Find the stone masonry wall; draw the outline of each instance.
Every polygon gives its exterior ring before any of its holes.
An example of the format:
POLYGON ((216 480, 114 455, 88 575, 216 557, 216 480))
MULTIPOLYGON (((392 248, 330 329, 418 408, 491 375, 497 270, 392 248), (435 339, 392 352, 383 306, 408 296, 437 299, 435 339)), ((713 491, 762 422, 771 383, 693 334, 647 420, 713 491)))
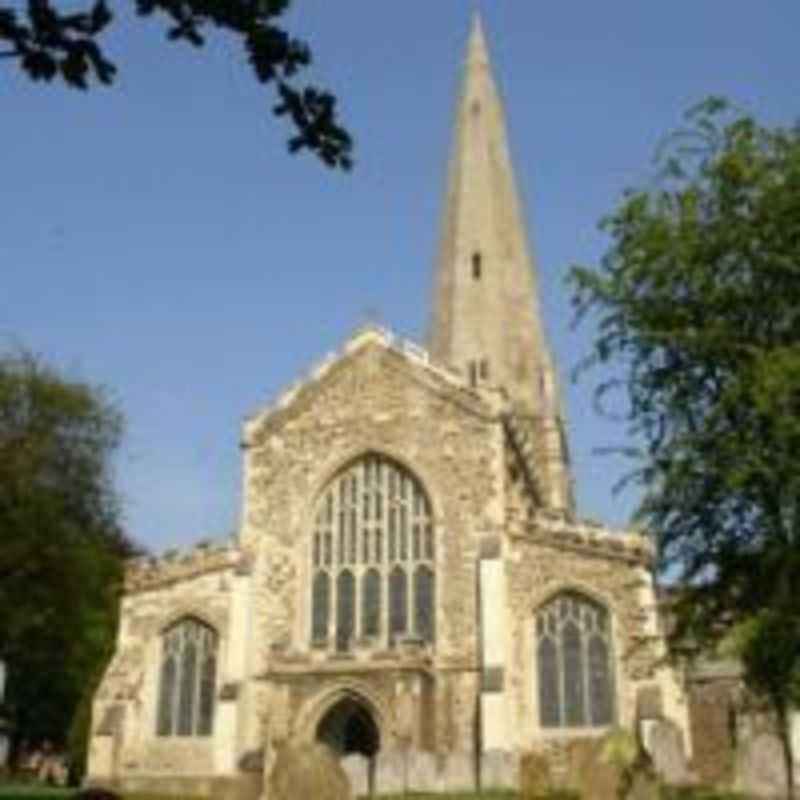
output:
MULTIPOLYGON (((639 585, 642 580, 640 561, 568 546, 554 533, 550 542, 546 531, 539 530, 514 537, 508 550, 506 561, 510 602, 512 651, 509 668, 508 682, 512 712, 511 726, 517 738, 516 746, 523 750, 554 736, 563 738, 565 731, 550 733, 540 729, 536 681, 534 614, 538 608, 563 589, 578 591, 608 607, 612 620, 618 722, 626 726, 632 725, 635 711, 635 691, 637 683, 654 679, 658 664, 658 639, 649 633, 647 615, 639 603, 639 585)), ((573 733, 585 735, 586 730, 573 733)))
POLYGON ((317 495, 340 468, 367 452, 379 452, 405 465, 424 483, 433 503, 438 602, 436 662, 453 667, 474 664, 476 656, 476 576, 477 550, 480 534, 499 532, 492 506, 502 495, 498 426, 485 402, 476 394, 443 380, 391 349, 369 342, 335 364, 323 379, 301 390, 286 407, 251 425, 246 436, 247 457, 244 544, 258 552, 254 575, 258 624, 253 672, 267 671, 273 655, 309 651, 310 538, 311 516, 317 495))
POLYGON ((234 550, 227 550, 224 559, 217 550, 209 559, 202 556, 132 565, 128 572, 129 591, 122 599, 116 649, 94 700, 88 779, 144 775, 183 775, 206 776, 214 774, 213 737, 195 739, 156 737, 155 724, 161 650, 161 635, 165 628, 185 616, 195 616, 215 628, 220 638, 217 678, 219 686, 224 679, 222 669, 228 638, 228 621, 234 550), (199 569, 181 579, 174 579, 174 570, 181 568, 185 574, 190 561, 196 565, 204 560, 208 570, 199 569))

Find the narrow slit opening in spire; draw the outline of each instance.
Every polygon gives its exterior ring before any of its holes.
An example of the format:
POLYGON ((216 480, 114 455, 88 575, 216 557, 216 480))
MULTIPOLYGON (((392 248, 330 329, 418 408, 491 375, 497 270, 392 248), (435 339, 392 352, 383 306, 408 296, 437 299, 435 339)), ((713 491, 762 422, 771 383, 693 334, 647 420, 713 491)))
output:
POLYGON ((482 256, 479 251, 475 251, 472 256, 472 275, 474 280, 479 281, 482 276, 482 256))

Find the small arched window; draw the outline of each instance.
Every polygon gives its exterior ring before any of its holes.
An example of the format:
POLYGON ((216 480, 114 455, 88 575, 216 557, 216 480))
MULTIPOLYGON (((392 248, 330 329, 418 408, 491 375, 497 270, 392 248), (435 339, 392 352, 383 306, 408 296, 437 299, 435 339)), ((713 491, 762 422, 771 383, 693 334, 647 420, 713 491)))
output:
POLYGON ((194 618, 185 618, 172 626, 163 634, 157 717, 157 736, 208 736, 212 733, 216 679, 218 636, 213 629, 194 618))
POLYGON ((562 592, 536 613, 536 652, 540 721, 542 728, 603 726, 612 724, 614 716, 614 686, 610 624, 607 609, 575 592, 562 592))
POLYGON ((420 481, 406 469, 383 456, 371 454, 354 462, 339 473, 323 491, 317 504, 311 547, 312 572, 311 637, 316 647, 334 645, 337 650, 347 650, 356 642, 384 641, 390 644, 399 638, 409 636, 432 642, 435 635, 435 580, 433 523, 430 499, 420 481))

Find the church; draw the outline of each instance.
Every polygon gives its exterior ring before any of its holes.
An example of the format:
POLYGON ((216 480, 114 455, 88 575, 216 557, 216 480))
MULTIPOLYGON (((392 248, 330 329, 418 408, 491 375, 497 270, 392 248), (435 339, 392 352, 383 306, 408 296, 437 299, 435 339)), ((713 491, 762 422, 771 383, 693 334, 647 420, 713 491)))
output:
POLYGON ((335 355, 314 366, 306 378, 242 424, 243 507, 237 536, 225 545, 200 545, 188 552, 132 561, 127 567, 116 649, 94 698, 87 781, 131 792, 258 798, 277 750, 288 742, 323 741, 341 757, 359 792, 435 791, 516 786, 520 755, 541 752, 558 776, 569 743, 620 726, 632 729, 648 717, 672 721, 691 750, 686 691, 669 664, 653 586, 654 545, 639 533, 608 529, 580 519, 575 507, 563 403, 538 304, 536 274, 509 152, 505 120, 480 21, 475 18, 458 100, 427 347, 399 340, 386 330, 369 326, 356 332, 335 355))

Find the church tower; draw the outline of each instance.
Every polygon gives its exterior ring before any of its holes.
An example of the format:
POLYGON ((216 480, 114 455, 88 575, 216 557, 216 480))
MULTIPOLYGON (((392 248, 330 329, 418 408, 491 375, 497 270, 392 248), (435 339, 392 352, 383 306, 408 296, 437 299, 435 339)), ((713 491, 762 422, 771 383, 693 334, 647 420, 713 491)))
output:
POLYGON ((572 510, 571 483, 562 409, 555 369, 544 333, 537 292, 536 274, 510 154, 504 112, 492 69, 481 20, 476 14, 470 36, 455 124, 438 260, 429 345, 433 357, 460 370, 472 386, 501 386, 507 393, 513 413, 512 423, 537 474, 542 506, 562 510, 572 510))

